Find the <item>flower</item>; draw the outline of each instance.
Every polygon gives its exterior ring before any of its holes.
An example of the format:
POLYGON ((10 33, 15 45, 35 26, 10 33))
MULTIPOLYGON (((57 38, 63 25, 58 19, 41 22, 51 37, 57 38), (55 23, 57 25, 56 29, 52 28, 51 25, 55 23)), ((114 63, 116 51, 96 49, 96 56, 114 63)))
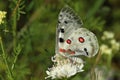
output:
POLYGON ((111 54, 112 53, 112 49, 107 46, 108 45, 102 44, 100 47, 100 48, 102 52, 103 53, 107 54, 111 54))
POLYGON ((113 38, 110 42, 111 45, 113 50, 118 51, 120 47, 120 43, 118 42, 114 39, 113 38))
POLYGON ((105 54, 111 54, 113 52, 114 54, 115 52, 119 51, 119 48, 120 48, 120 42, 118 42, 115 40, 114 33, 109 31, 104 31, 103 36, 102 36, 102 41, 106 42, 105 41, 107 42, 106 44, 102 44, 100 48, 101 48, 102 51, 102 53, 105 53, 105 54), (107 43, 109 43, 107 44, 107 43), (109 45, 108 45, 109 44, 109 45), (109 46, 109 47, 108 47, 109 46))
POLYGON ((4 23, 3 18, 7 17, 6 16, 6 12, 4 11, 0 11, 0 24, 4 23))
POLYGON ((109 31, 104 31, 103 33, 102 40, 111 39, 114 37, 114 33, 109 31))
MULTIPOLYGON (((83 62, 81 60, 78 61, 79 63, 72 62, 69 58, 64 58, 60 60, 56 59, 56 65, 53 65, 53 67, 48 69, 46 72, 48 76, 44 78, 46 79, 51 77, 51 79, 60 78, 58 79, 64 78, 68 78, 76 74, 76 73, 84 71, 82 68, 84 67, 83 62), (81 61, 81 63, 79 62, 81 61)), ((55 61, 54 59, 53 63, 55 61)), ((78 60, 77 58, 76 60, 78 60)))

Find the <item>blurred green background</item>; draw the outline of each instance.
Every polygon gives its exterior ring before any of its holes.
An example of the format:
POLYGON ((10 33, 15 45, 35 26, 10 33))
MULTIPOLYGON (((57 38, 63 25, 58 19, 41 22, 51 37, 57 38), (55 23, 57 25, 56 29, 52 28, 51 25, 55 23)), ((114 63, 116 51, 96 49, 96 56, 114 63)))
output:
MULTIPOLYGON (((52 64, 51 58, 55 53, 55 38, 56 34, 55 33, 58 19, 58 15, 60 11, 65 5, 69 5, 81 18, 83 21, 84 26, 95 33, 101 46, 104 43, 109 46, 108 40, 105 41, 101 39, 101 38, 104 33, 104 31, 110 31, 114 34, 114 38, 118 43, 120 40, 120 0, 0 0, 0 10, 2 11, 6 11, 7 13, 5 21, 5 23, 0 25, 0 35, 2 38, 4 47, 6 54, 8 65, 14 77, 15 80, 45 80, 43 79, 47 76, 46 74, 46 70, 50 67, 51 67, 53 63, 52 64), (11 70, 12 66, 15 68, 11 70)), ((118 51, 113 51, 111 55, 106 54, 102 54, 98 63, 97 66, 101 71, 105 71, 102 76, 104 79, 102 80, 120 80, 120 50, 116 50, 118 51)), ((94 63, 95 59, 94 58, 90 59, 84 58, 86 62, 84 70, 86 70, 85 71, 76 75, 69 79, 68 80, 88 80, 90 79, 86 77, 89 73, 91 68, 94 63)), ((9 80, 9 77, 6 72, 7 68, 5 63, 1 56, 2 52, 1 47, 0 49, 0 80, 9 80)))

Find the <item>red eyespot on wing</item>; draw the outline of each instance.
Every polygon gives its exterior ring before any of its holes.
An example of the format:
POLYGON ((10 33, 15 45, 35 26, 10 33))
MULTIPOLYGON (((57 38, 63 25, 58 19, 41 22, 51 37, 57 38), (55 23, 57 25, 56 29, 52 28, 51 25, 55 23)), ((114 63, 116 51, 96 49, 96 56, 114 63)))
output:
POLYGON ((75 51, 72 51, 71 54, 75 54, 75 51))
POLYGON ((83 43, 85 41, 83 37, 80 37, 78 38, 79 42, 83 43))
POLYGON ((65 53, 67 51, 64 49, 60 48, 59 51, 65 53))
POLYGON ((71 44, 71 40, 69 39, 68 39, 65 41, 69 44, 71 44))
POLYGON ((68 53, 73 55, 74 53, 75 55, 75 51, 73 51, 70 49, 67 50, 68 53))

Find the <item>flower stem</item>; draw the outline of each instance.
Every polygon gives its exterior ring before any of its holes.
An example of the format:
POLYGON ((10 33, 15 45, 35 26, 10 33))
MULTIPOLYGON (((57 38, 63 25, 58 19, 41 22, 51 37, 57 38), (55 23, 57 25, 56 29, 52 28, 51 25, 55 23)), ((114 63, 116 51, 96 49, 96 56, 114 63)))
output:
POLYGON ((0 36, 0 44, 2 52, 2 57, 4 61, 7 68, 7 73, 10 80, 14 80, 12 74, 12 73, 8 65, 7 58, 6 60, 6 55, 3 45, 2 38, 0 36))
POLYGON ((108 62, 106 63, 108 63, 108 67, 110 70, 111 66, 112 54, 111 54, 109 55, 108 56, 107 60, 108 58, 108 62))
POLYGON ((17 26, 16 21, 16 14, 14 14, 13 19, 13 50, 16 46, 16 24, 17 26))

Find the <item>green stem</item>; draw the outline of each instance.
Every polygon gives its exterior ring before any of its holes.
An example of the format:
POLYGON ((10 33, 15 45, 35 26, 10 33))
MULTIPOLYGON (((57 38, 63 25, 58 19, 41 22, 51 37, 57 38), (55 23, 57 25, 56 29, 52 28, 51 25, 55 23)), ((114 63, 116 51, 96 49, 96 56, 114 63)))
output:
POLYGON ((110 55, 112 54, 108 55, 108 67, 110 70, 111 66, 112 55, 110 55))
POLYGON ((16 24, 17 26, 16 21, 16 14, 14 14, 13 19, 13 50, 16 46, 16 24))
POLYGON ((14 80, 12 76, 12 73, 8 65, 7 58, 6 60, 6 55, 3 45, 2 38, 0 36, 0 43, 2 52, 2 56, 4 61, 7 68, 7 72, 10 79, 10 80, 14 80))
POLYGON ((18 53, 15 57, 14 61, 13 62, 11 70, 12 69, 13 70, 15 66, 15 64, 18 58, 18 53))

